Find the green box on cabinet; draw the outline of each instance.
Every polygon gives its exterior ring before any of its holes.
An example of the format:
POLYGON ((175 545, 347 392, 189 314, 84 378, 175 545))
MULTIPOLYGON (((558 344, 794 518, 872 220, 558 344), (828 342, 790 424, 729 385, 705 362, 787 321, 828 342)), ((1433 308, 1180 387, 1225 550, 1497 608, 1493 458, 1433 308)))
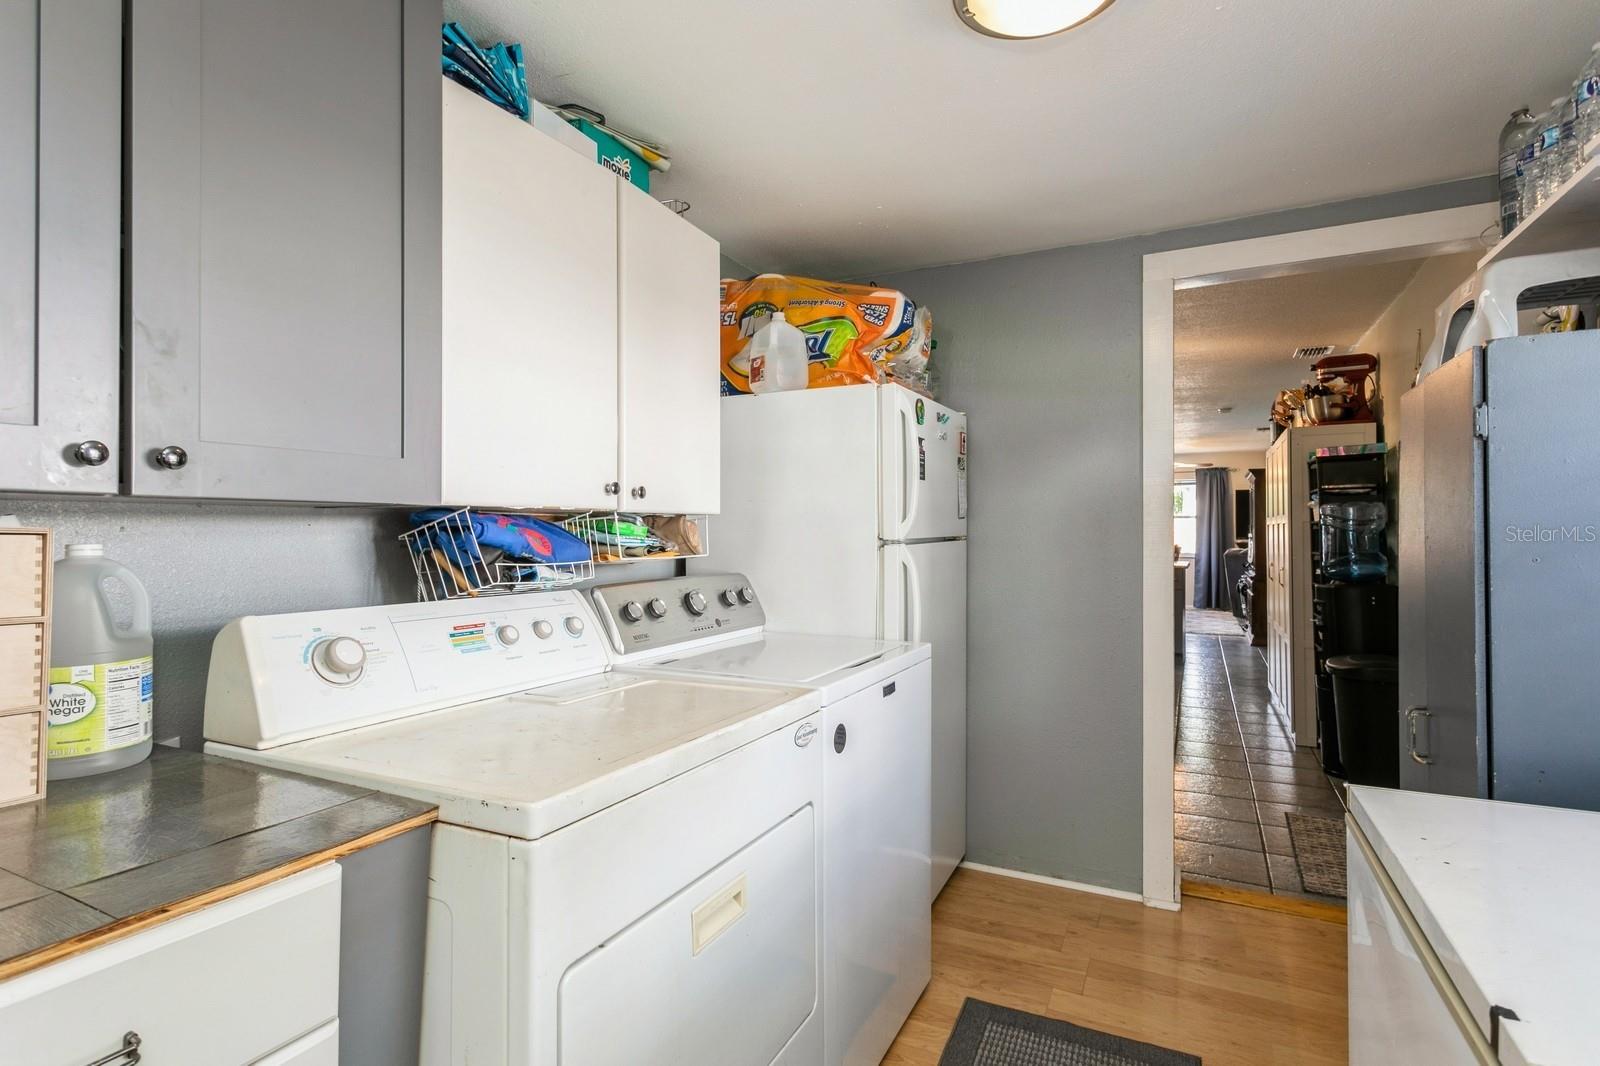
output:
POLYGON ((598 162, 645 192, 649 192, 649 167, 644 158, 613 137, 603 129, 586 119, 580 119, 573 123, 583 134, 595 142, 597 148, 598 162))

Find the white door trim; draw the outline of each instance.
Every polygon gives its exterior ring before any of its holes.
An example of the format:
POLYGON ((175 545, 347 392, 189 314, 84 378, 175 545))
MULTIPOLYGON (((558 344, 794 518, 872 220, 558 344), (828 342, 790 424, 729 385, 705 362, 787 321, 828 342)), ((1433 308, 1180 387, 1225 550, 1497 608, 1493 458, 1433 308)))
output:
POLYGON ((1179 901, 1178 874, 1172 847, 1174 828, 1172 758, 1175 730, 1173 664, 1171 489, 1173 465, 1173 288, 1298 273, 1328 265, 1405 259, 1481 248, 1479 235, 1498 218, 1498 206, 1490 203, 1149 254, 1143 258, 1143 395, 1142 403, 1143 563, 1142 643, 1143 799, 1143 899, 1148 905, 1171 906, 1179 901))

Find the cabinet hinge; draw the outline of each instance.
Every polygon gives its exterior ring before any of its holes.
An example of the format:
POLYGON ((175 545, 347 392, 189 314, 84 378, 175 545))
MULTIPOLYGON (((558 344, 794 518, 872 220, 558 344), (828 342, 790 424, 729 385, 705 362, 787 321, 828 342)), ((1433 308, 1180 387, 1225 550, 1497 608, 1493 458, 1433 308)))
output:
POLYGON ((1486 404, 1479 404, 1474 407, 1473 418, 1473 433, 1475 438, 1487 442, 1489 435, 1489 410, 1486 404))

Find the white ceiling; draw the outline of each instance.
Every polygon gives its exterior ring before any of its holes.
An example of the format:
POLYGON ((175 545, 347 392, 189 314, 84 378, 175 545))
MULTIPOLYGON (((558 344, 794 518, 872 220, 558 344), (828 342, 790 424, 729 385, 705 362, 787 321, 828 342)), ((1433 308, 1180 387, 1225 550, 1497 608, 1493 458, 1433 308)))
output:
POLYGON ((986 38, 961 25, 949 0, 811 0, 801 4, 736 0, 447 0, 446 11, 484 41, 521 40, 536 96, 551 102, 577 101, 606 112, 614 123, 667 144, 676 162, 657 190, 693 202, 692 218, 747 266, 844 277, 1056 247, 1413 187, 1493 172, 1496 134, 1512 107, 1546 101, 1570 84, 1600 27, 1593 0, 1340 0, 1119 0, 1088 25, 1052 38, 1020 42, 986 38))
POLYGON ((1358 341, 1414 277, 1424 260, 1410 260, 1177 290, 1174 294, 1174 395, 1175 451, 1179 453, 1265 449, 1272 435, 1257 428, 1268 424, 1270 407, 1279 390, 1294 387, 1312 375, 1310 362, 1290 358, 1296 347, 1331 343, 1340 352, 1358 341), (1231 413, 1218 412, 1222 406, 1232 406, 1231 413))

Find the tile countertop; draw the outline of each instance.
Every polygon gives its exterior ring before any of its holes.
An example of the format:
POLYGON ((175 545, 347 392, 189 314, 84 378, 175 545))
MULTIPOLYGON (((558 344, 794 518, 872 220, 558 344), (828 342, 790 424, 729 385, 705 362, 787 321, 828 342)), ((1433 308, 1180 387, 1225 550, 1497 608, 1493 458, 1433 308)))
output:
POLYGON ((200 754, 159 748, 143 764, 104 775, 51 783, 44 801, 0 809, 0 979, 24 972, 431 823, 437 814, 431 804, 200 754))
POLYGON ((1594 992, 1600 971, 1600 923, 1594 920, 1596 890, 1600 883, 1600 813, 1356 786, 1348 789, 1351 814, 1374 849, 1486 1036, 1489 1032, 1489 1007, 1496 1004, 1514 1010, 1521 1020, 1501 1022, 1500 1062, 1539 1064, 1591 1062, 1600 1043, 1600 1013, 1594 1010, 1594 992))

